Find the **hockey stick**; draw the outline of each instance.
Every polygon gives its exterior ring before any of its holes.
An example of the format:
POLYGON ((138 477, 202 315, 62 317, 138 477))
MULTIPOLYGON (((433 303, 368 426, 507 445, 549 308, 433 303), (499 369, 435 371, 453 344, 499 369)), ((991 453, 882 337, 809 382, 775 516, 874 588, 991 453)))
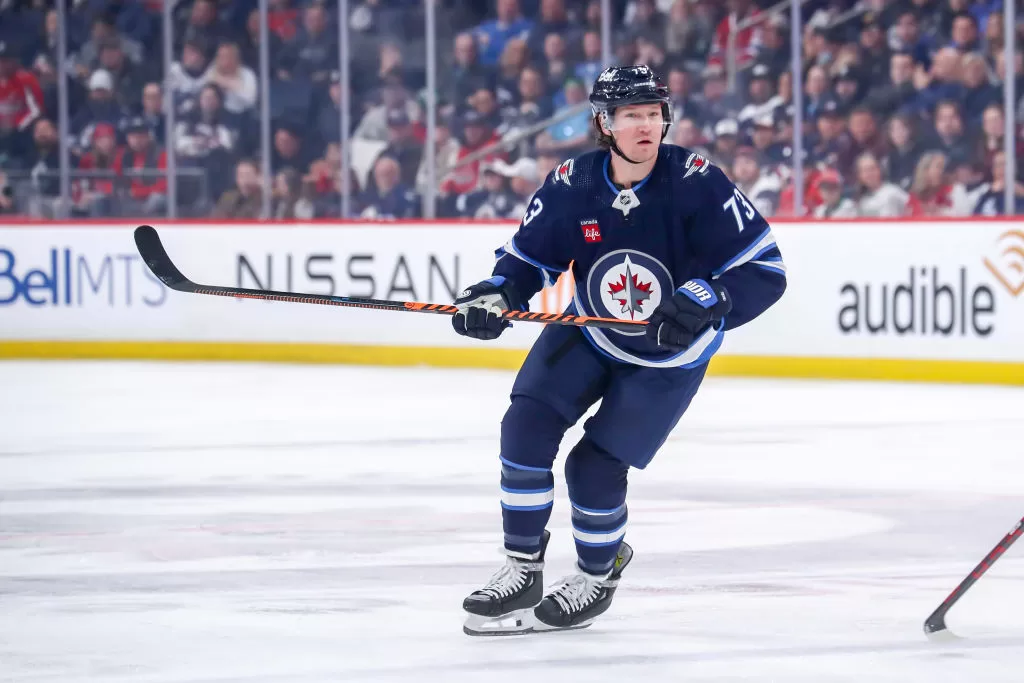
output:
POLYGON ((959 639, 947 627, 945 620, 946 614, 977 580, 981 578, 1002 554, 1011 547, 1024 531, 1024 517, 1004 537, 924 622, 924 631, 929 640, 940 642, 959 639))
MULTIPOLYGON (((134 232, 134 238, 140 255, 153 274, 171 289, 189 293, 241 298, 245 298, 397 311, 431 313, 453 316, 459 311, 454 305, 310 294, 204 285, 195 283, 184 276, 171 260, 162 244, 157 232, 152 226, 141 225, 134 232)), ((608 318, 522 311, 504 311, 501 317, 506 320, 621 330, 632 330, 647 325, 646 321, 636 321, 608 318)))

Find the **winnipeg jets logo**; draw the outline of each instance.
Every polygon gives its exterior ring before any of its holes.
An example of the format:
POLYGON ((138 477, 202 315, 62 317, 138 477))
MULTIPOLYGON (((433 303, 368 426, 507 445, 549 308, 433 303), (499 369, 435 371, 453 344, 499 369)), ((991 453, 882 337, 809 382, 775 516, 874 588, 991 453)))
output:
POLYGON ((644 314, 644 303, 651 299, 652 293, 653 281, 643 282, 637 273, 632 272, 633 265, 627 256, 624 264, 626 272, 619 274, 619 281, 608 282, 609 288, 608 293, 610 297, 621 305, 620 313, 629 315, 630 319, 636 319, 636 313, 644 314))
MULTIPOLYGON (((661 262, 645 253, 634 250, 624 249, 610 252, 600 257, 588 271, 585 285, 577 289, 575 299, 578 310, 590 315, 636 321, 647 320, 663 300, 663 292, 672 292, 674 287, 669 272, 661 262)), ((643 335, 645 330, 641 328, 635 331, 613 331, 608 334, 628 336, 643 335)))
POLYGON ((686 171, 684 175, 684 179, 696 173, 702 175, 706 175, 710 169, 711 163, 708 159, 696 153, 691 153, 685 163, 685 167, 686 171))

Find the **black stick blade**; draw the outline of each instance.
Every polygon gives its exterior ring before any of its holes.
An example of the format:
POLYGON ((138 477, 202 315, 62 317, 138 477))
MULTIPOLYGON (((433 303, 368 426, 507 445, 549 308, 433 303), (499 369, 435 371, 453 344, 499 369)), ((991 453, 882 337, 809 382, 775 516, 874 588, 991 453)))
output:
POLYGON ((191 283, 177 268, 168 255, 157 232, 151 225, 141 225, 134 232, 134 239, 138 250, 145 263, 157 278, 170 288, 181 291, 189 291, 191 283))

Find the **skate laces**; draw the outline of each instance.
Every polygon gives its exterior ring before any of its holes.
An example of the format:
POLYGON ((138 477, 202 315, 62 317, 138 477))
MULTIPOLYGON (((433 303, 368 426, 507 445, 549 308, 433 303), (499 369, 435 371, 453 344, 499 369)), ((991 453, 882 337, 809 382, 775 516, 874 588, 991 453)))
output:
POLYGON ((509 557, 506 562, 491 578, 480 592, 500 599, 508 596, 519 590, 525 583, 530 569, 534 563, 521 562, 509 557))
POLYGON ((572 614, 581 611, 596 599, 602 585, 601 579, 582 573, 578 573, 563 579, 561 584, 552 592, 551 596, 564 612, 572 614))

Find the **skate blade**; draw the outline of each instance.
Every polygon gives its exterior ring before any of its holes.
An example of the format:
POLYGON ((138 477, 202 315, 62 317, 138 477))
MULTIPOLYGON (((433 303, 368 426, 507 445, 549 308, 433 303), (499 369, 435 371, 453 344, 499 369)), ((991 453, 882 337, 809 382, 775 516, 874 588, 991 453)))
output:
POLYGON ((469 615, 464 623, 463 628, 464 633, 471 636, 500 636, 521 635, 531 633, 537 623, 531 607, 530 609, 518 610, 499 617, 485 617, 477 615, 469 615))
POLYGON ((593 623, 594 619, 591 619, 572 626, 555 626, 547 624, 536 618, 533 631, 538 633, 545 632, 570 631, 575 630, 579 630, 587 628, 593 623))

